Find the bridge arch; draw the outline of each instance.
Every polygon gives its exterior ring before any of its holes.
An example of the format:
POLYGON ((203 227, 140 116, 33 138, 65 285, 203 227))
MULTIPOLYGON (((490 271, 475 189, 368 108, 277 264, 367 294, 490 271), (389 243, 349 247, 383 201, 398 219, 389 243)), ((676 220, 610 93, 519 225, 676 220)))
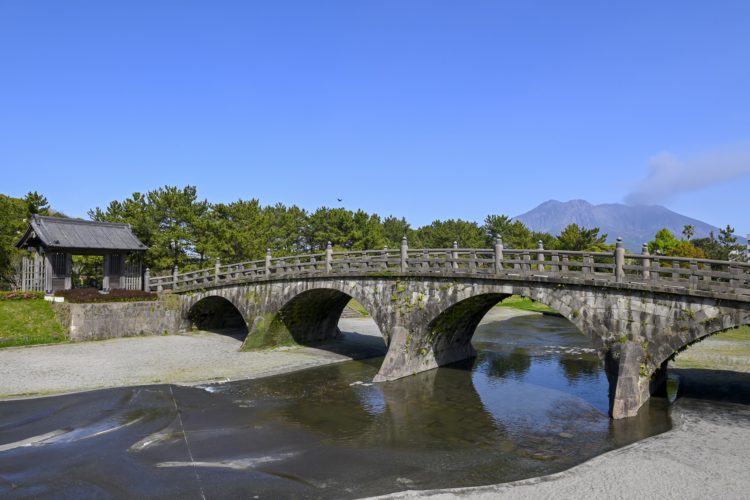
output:
POLYGON ((377 325, 386 345, 389 340, 382 320, 385 316, 379 306, 380 302, 372 292, 355 281, 331 280, 319 280, 290 283, 270 283, 265 293, 266 298, 249 317, 250 332, 243 348, 249 349, 287 344, 310 344, 341 337, 338 323, 347 304, 353 299, 359 302, 365 308, 377 325))
POLYGON ((189 306, 186 315, 188 320, 192 326, 202 330, 210 331, 229 335, 244 340, 248 333, 248 327, 242 314, 238 308, 228 299, 219 295, 209 295, 198 300, 189 306))
POLYGON ((680 340, 678 344, 665 343, 665 348, 657 350, 657 355, 654 359, 654 364, 665 370, 667 363, 675 358, 678 354, 703 341, 718 334, 737 328, 744 326, 750 326, 750 316, 742 317, 736 314, 726 314, 715 317, 711 320, 704 322, 705 328, 690 328, 688 335, 680 340))
POLYGON ((500 291, 480 290, 452 304, 442 311, 429 322, 428 327, 430 335, 428 340, 434 353, 440 360, 454 357, 461 359, 477 354, 471 346, 471 341, 480 322, 493 307, 507 298, 515 295, 533 300, 556 310, 561 317, 569 321, 577 330, 591 341, 593 346, 602 352, 607 348, 601 336, 591 329, 584 329, 573 320, 578 318, 582 314, 569 312, 567 317, 559 312, 559 308, 565 308, 570 311, 574 310, 568 305, 578 303, 574 292, 568 292, 572 295, 564 298, 559 294, 550 294, 547 290, 532 289, 511 289, 515 293, 509 294, 507 290, 500 291), (455 352, 452 356, 446 356, 440 352, 447 350, 455 352))

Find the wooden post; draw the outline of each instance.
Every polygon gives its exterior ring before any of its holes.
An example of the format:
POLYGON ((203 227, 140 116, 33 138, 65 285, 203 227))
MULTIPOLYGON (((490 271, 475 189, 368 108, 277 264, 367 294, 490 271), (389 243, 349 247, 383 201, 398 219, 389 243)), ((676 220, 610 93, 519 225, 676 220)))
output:
POLYGON ((642 257, 643 255, 642 264, 643 269, 642 272, 642 276, 645 280, 649 280, 651 276, 650 271, 651 263, 650 259, 650 255, 648 247, 648 244, 644 242, 642 248, 642 257))
POLYGON ((616 282, 622 282, 624 278, 624 269, 625 253, 624 244, 621 237, 618 237, 614 254, 615 260, 615 266, 614 273, 616 282))
POLYGON ((65 256, 65 278, 64 289, 68 290, 72 288, 72 279, 71 275, 72 269, 72 254, 66 251, 65 256))
POLYGON ((53 274, 53 268, 51 259, 53 254, 46 253, 43 263, 45 267, 45 283, 44 292, 52 293, 53 289, 52 282, 53 274))
POLYGON ((103 271, 102 290, 108 290, 110 285, 109 267, 110 258, 111 258, 109 254, 103 254, 103 271))
POLYGON ((538 247, 537 262, 538 260, 537 269, 539 271, 544 271, 544 265, 545 257, 543 252, 544 250, 543 240, 539 240, 538 243, 538 247))
POLYGON ((328 240, 325 253, 325 268, 326 274, 330 274, 332 271, 333 256, 332 243, 328 240))
POLYGON ((494 261, 495 273, 498 274, 502 271, 503 267, 502 268, 503 254, 503 243, 501 237, 497 236, 495 239, 494 254, 494 261))
POLYGON ((271 274, 271 259, 272 257, 270 248, 267 248, 267 250, 265 258, 265 272, 266 278, 270 278, 271 274))
POLYGON ((407 237, 403 236, 401 241, 400 252, 400 269, 402 273, 408 272, 408 244, 407 237))
POLYGON ((150 270, 147 266, 144 271, 143 280, 143 290, 148 292, 151 291, 150 278, 150 270))

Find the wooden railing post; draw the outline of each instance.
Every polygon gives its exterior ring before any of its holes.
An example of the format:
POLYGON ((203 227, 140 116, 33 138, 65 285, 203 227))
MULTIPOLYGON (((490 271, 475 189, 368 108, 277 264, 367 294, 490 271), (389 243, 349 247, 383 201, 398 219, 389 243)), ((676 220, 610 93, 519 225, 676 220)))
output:
POLYGON ((325 270, 326 274, 330 274, 332 272, 333 254, 332 244, 329 240, 327 243, 325 254, 325 270))
POLYGON ((458 269, 458 263, 457 258, 458 260, 458 255, 457 248, 458 250, 458 245, 457 241, 453 241, 453 249, 451 256, 453 262, 452 263, 452 268, 454 269, 458 269))
POLYGON ((502 268, 503 254, 503 243, 501 237, 497 236, 495 239, 494 252, 494 263, 495 273, 498 274, 502 271, 503 267, 502 268))
POLYGON ((267 248, 267 252, 265 258, 265 274, 266 278, 270 278, 271 274, 271 259, 272 257, 270 248, 267 248))
POLYGON ((614 250, 615 266, 614 273, 616 282, 622 282, 624 278, 624 272, 625 250, 623 241, 621 237, 618 237, 616 243, 615 252, 614 250))
POLYGON ((537 270, 542 271, 544 271, 544 265, 545 257, 543 252, 544 250, 544 245, 542 240, 538 240, 538 247, 537 262, 538 262, 537 266, 537 270))
POLYGON ((143 280, 143 290, 148 292, 151 290, 150 281, 150 270, 147 266, 144 271, 143 280))
POLYGON ((642 257, 643 255, 642 264, 643 269, 642 272, 642 276, 644 280, 650 280, 650 270, 651 264, 650 255, 648 247, 648 244, 644 242, 642 248, 642 257))
POLYGON ((178 267, 176 264, 173 269, 173 283, 172 290, 175 291, 177 290, 178 280, 178 267))
POLYGON ((401 241, 400 252, 400 271, 403 273, 407 272, 408 268, 408 244, 407 237, 404 235, 401 241))

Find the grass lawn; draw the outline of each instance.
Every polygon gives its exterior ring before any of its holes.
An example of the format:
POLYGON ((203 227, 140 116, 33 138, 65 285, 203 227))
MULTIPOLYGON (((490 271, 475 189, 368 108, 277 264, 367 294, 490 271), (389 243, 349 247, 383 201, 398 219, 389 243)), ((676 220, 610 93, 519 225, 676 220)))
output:
POLYGON ((514 295, 507 298, 498 304, 497 307, 509 307, 528 311, 541 312, 556 313, 557 311, 543 304, 520 296, 514 295))
POLYGON ((19 346, 38 344, 56 343, 66 341, 63 329, 54 316, 51 303, 41 299, 23 300, 0 301, 0 347, 19 346))

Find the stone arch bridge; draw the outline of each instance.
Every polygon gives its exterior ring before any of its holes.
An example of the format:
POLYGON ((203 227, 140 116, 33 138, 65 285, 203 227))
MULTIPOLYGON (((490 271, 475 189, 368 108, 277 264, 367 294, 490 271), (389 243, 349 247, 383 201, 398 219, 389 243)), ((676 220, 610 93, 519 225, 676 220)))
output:
POLYGON ((363 304, 377 324, 389 349, 375 381, 389 381, 477 355, 470 341, 479 321, 496 303, 511 295, 525 296, 556 309, 590 339, 603 358, 610 383, 610 413, 614 419, 633 416, 665 379, 667 363, 675 353, 711 334, 750 323, 750 264, 648 255, 646 248, 642 254, 626 254, 621 242, 613 253, 557 251, 504 249, 499 239, 493 249, 408 249, 405 239, 398 250, 333 252, 329 246, 325 253, 273 259, 269 253, 263 261, 226 265, 218 263, 211 269, 147 278, 147 288, 180 294, 182 318, 187 327, 192 316, 210 314, 214 303, 228 301, 239 311, 250 329, 243 348, 268 347, 290 342, 310 343, 338 336, 337 320, 351 297, 363 304))

